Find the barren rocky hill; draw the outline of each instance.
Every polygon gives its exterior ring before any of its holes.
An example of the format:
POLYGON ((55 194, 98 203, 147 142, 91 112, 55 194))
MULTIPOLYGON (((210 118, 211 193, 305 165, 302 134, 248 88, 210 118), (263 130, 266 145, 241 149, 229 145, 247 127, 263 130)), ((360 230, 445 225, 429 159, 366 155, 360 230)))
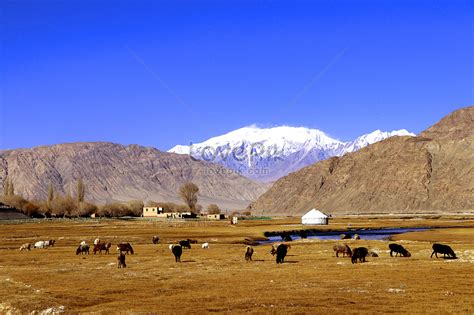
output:
POLYGON ((102 203, 135 199, 165 201, 179 201, 177 191, 182 184, 188 181, 196 182, 200 189, 200 204, 216 203, 225 208, 243 208, 256 199, 267 187, 252 181, 218 165, 196 160, 188 156, 162 152, 156 149, 134 145, 125 146, 106 142, 96 142, 92 143, 74 143, 23 149, 0 151, 0 183, 7 177, 14 183, 15 192, 29 199, 42 199, 46 198, 49 183, 52 183, 56 192, 64 194, 75 190, 77 179, 82 178, 86 186, 86 200, 102 203))
POLYGON ((453 112, 416 137, 393 137, 341 157, 336 157, 314 164, 280 179, 250 207, 254 212, 300 214, 314 207, 330 213, 351 213, 355 214, 374 213, 454 212, 459 211, 474 211, 474 107, 468 107, 453 112))

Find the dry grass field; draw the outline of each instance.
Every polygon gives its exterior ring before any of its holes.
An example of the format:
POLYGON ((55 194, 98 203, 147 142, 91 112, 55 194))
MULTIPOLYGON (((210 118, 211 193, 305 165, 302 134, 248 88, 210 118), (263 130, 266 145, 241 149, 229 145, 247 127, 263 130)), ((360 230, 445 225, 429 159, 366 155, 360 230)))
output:
POLYGON ((152 221, 93 220, 85 221, 62 221, 0 226, 0 313, 24 313, 63 310, 67 313, 86 312, 114 313, 118 312, 149 313, 295 313, 326 314, 331 313, 474 313, 474 219, 442 218, 434 219, 405 219, 345 218, 333 220, 327 228, 334 229, 352 227, 398 227, 433 226, 450 228, 404 234, 393 237, 412 253, 411 258, 390 258, 388 250, 389 241, 347 240, 350 246, 366 246, 378 252, 380 257, 369 257, 367 263, 352 265, 349 258, 335 258, 331 247, 340 241, 301 240, 293 242, 285 264, 277 265, 269 253, 270 245, 255 246, 254 261, 245 263, 243 240, 248 237, 261 237, 264 231, 298 229, 298 219, 280 219, 268 221, 243 221, 234 227, 225 222, 204 222, 172 223, 152 221), (75 256, 75 249, 81 240, 86 240, 90 245, 96 237, 113 242, 130 241, 136 251, 135 255, 127 255, 127 268, 117 270, 115 245, 110 254, 75 256), (184 250, 181 263, 175 263, 167 245, 183 238, 192 238, 211 243, 207 251, 197 244, 190 250, 184 250), (431 245, 435 240, 452 246, 459 258, 455 260, 430 259, 431 245), (22 243, 52 238, 57 240, 55 247, 21 252, 18 249, 22 243), (151 243, 152 235, 160 235, 162 242, 156 245, 151 243))

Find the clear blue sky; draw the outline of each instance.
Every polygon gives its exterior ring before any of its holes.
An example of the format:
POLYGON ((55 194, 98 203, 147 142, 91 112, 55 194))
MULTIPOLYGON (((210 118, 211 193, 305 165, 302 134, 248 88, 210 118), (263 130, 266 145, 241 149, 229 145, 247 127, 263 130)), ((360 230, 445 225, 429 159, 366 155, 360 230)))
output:
POLYGON ((174 145, 200 141, 254 123, 264 126, 288 125, 318 128, 339 139, 346 140, 376 129, 389 130, 403 128, 418 133, 454 109, 474 104, 473 85, 474 62, 473 1, 175 1, 5 1, 0 1, 1 40, 0 57, 1 78, 0 149, 79 141, 111 141, 124 144, 135 143, 166 150, 174 145))

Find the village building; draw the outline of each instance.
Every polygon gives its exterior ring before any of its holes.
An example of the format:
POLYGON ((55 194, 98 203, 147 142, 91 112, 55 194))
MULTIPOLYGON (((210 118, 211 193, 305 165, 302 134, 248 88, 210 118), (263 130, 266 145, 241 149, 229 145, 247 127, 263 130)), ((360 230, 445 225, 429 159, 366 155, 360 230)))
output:
POLYGON ((209 220, 223 220, 225 219, 225 215, 223 214, 207 214, 206 218, 209 220))
POLYGON ((143 207, 143 217, 160 217, 160 213, 161 215, 164 213, 163 208, 159 207, 143 207))
POLYGON ((195 218, 198 216, 197 215, 191 212, 164 212, 164 209, 160 207, 143 207, 143 212, 142 216, 145 218, 154 218, 175 219, 190 219, 195 218))

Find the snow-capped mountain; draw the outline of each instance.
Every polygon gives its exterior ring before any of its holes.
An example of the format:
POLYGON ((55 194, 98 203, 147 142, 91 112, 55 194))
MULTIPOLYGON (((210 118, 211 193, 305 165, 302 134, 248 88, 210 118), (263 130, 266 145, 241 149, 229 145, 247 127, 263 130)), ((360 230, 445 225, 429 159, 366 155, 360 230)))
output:
POLYGON ((321 160, 334 156, 341 156, 349 152, 353 152, 372 143, 394 136, 415 136, 405 129, 389 132, 383 132, 379 130, 359 137, 353 141, 343 142, 330 137, 320 130, 301 127, 282 126, 270 128, 260 128, 253 125, 241 128, 223 135, 211 138, 201 143, 187 145, 178 145, 167 151, 180 154, 188 154, 198 159, 220 164, 247 177, 257 180, 267 182, 273 181, 292 172, 321 160))

